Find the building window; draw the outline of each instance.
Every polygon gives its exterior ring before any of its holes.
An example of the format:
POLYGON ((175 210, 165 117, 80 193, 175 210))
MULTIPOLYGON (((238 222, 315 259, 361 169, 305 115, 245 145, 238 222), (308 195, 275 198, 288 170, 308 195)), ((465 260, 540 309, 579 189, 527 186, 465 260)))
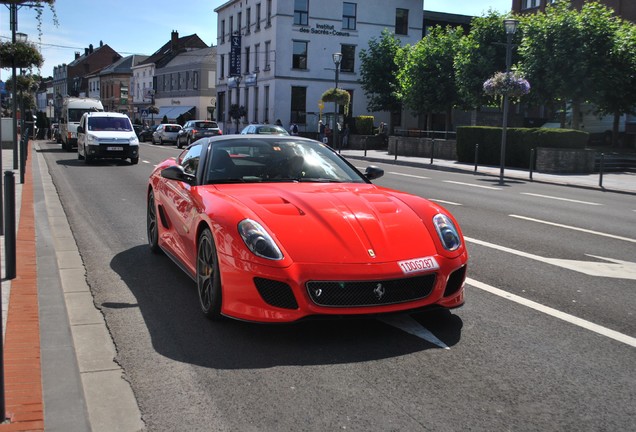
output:
POLYGON ((343 29, 354 30, 356 29, 356 10, 357 6, 355 3, 343 2, 343 10, 342 27, 343 29))
POLYGON ((254 49, 255 47, 255 53, 254 51, 255 59, 254 58, 255 67, 254 72, 259 72, 259 69, 260 65, 259 60, 260 44, 255 44, 254 49))
POLYGON ((193 73, 193 89, 198 91, 199 85, 198 79, 199 81, 198 73, 199 72, 195 71, 193 73))
POLYGON ((217 117, 220 122, 224 121, 225 117, 225 99, 226 93, 224 92, 219 92, 217 96, 217 117))
POLYGON ((190 87, 190 71, 186 71, 185 74, 185 88, 187 91, 190 87))
POLYGON ((266 41, 265 44, 265 64, 264 69, 265 71, 269 71, 270 69, 270 49, 271 43, 270 41, 266 41))
POLYGON ((301 25, 305 26, 308 25, 308 0, 294 0, 294 25, 301 25))
POLYGON ((395 29, 395 33, 401 35, 408 35, 408 9, 396 8, 395 29))
POLYGON ((251 72, 250 69, 250 49, 249 47, 245 47, 245 74, 249 74, 251 72))
POLYGON ((222 20, 221 23, 220 39, 220 43, 223 44, 225 43, 225 20, 222 20))
POLYGON ((258 123, 259 100, 259 88, 255 86, 254 91, 254 114, 253 118, 255 123, 258 123))
POLYGON ((221 54, 223 55, 220 55, 220 79, 223 79, 225 76, 225 55, 221 54))
POLYGON ((269 92, 270 87, 265 85, 264 90, 264 99, 265 97, 264 106, 265 115, 264 118, 264 123, 270 123, 269 114, 269 110, 270 90, 269 92))
POLYGON ((237 17, 237 30, 240 34, 241 33, 242 17, 242 12, 238 12, 237 17))
POLYGON ((266 27, 270 27, 271 26, 272 10, 272 2, 271 0, 267 0, 267 14, 266 27))
POLYGON ((535 8, 540 6, 539 5, 540 1, 538 0, 522 0, 522 10, 535 8))
POLYGON ((307 70, 307 47, 308 43, 304 41, 293 41, 293 46, 292 69, 298 69, 307 70))
POLYGON ((259 31, 261 26, 261 5, 259 2, 256 6, 256 14, 255 31, 259 31))
POLYGON ((245 24, 246 29, 245 34, 250 34, 251 32, 251 8, 247 8, 246 11, 246 26, 245 24))
POLYGON ((292 87, 291 96, 291 122, 299 124, 306 124, 306 87, 292 87))
POLYGON ((229 32, 230 38, 234 33, 234 24, 233 17, 229 17, 229 32))
POLYGON ((340 67, 341 71, 346 72, 354 72, 355 64, 355 45, 346 45, 342 44, 341 47, 342 58, 340 67))

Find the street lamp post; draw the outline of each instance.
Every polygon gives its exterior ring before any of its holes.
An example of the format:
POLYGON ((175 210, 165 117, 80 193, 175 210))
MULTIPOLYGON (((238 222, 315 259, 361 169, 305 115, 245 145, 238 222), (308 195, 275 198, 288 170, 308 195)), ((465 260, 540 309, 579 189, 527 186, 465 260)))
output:
MULTIPOLYGON (((500 178, 499 180, 500 184, 504 184, 504 173, 506 149, 507 129, 509 105, 509 96, 507 92, 505 92, 503 102, 503 120, 501 144, 500 167, 500 178)), ((512 38, 516 32, 519 21, 512 19, 507 19, 503 21, 507 39, 506 46, 506 74, 509 74, 511 66, 512 44, 512 38)))
MULTIPOLYGON (((340 150, 338 139, 338 103, 336 100, 334 103, 334 126, 333 130, 334 142, 334 147, 340 150)), ((336 51, 332 56, 333 61, 335 65, 335 89, 338 89, 339 78, 339 74, 340 66, 342 58, 342 53, 336 51)))

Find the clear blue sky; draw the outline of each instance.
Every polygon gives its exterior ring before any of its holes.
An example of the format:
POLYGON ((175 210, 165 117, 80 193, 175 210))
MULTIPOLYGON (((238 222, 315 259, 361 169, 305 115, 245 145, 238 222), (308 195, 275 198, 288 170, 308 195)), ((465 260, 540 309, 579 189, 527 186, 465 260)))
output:
MULTIPOLYGON (((109 0, 105 1, 89 0, 57 0, 54 4, 60 26, 53 26, 53 15, 48 6, 44 6, 43 15, 41 51, 46 61, 40 72, 45 77, 53 75, 53 67, 73 60, 75 51, 83 52, 88 45, 98 46, 100 40, 109 45, 123 56, 131 54, 152 54, 170 39, 171 30, 177 30, 180 36, 196 34, 208 45, 216 44, 216 15, 213 10, 228 0, 189 0, 180 2, 171 0, 109 0)), ((491 9, 503 13, 510 11, 512 0, 424 0, 424 10, 479 16, 491 9)), ((38 42, 36 12, 23 6, 18 13, 18 31, 28 34, 30 41, 38 42)), ((3 3, 0 7, 0 38, 7 41, 11 37, 8 8, 3 3)), ((0 78, 6 80, 10 72, 3 68, 0 78)), ((361 3, 375 0, 357 0, 361 3)))

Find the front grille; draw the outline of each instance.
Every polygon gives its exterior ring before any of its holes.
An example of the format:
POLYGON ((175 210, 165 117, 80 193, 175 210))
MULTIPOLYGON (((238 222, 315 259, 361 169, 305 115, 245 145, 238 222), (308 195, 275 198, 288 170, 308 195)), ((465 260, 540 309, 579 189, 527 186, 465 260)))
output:
POLYGON ((285 283, 278 281, 261 278, 254 278, 255 285, 259 293, 265 302, 272 306, 273 306, 285 309, 298 309, 298 305, 291 288, 285 283))
POLYGON ((394 304, 422 299, 428 296, 434 288, 436 277, 435 273, 408 278, 389 280, 363 281, 311 281, 306 284, 309 295, 314 303, 321 306, 334 307, 347 307, 372 306, 394 304))

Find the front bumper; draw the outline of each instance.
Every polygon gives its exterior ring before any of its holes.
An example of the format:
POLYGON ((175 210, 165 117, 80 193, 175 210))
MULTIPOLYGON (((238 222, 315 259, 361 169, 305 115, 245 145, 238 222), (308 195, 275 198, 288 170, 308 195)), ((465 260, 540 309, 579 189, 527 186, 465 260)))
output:
POLYGON ((98 145, 88 145, 86 148, 86 157, 93 158, 116 159, 120 159, 135 158, 139 157, 139 146, 135 145, 116 143, 118 144, 107 144, 103 143, 98 145))
POLYGON ((223 294, 222 314, 247 321, 268 322, 289 322, 316 316, 345 316, 368 315, 418 310, 430 306, 437 306, 450 309, 463 305, 467 255, 465 254, 453 259, 435 256, 441 267, 433 272, 423 272, 413 276, 401 273, 394 262, 374 265, 349 265, 325 266, 296 263, 287 268, 273 268, 239 260, 219 253, 219 262, 222 276, 223 294), (330 305, 319 304, 318 296, 331 296, 330 305), (417 277, 422 280, 412 281, 411 277, 417 277), (340 285, 343 292, 338 292, 340 285), (319 294, 319 288, 324 292, 319 294))

